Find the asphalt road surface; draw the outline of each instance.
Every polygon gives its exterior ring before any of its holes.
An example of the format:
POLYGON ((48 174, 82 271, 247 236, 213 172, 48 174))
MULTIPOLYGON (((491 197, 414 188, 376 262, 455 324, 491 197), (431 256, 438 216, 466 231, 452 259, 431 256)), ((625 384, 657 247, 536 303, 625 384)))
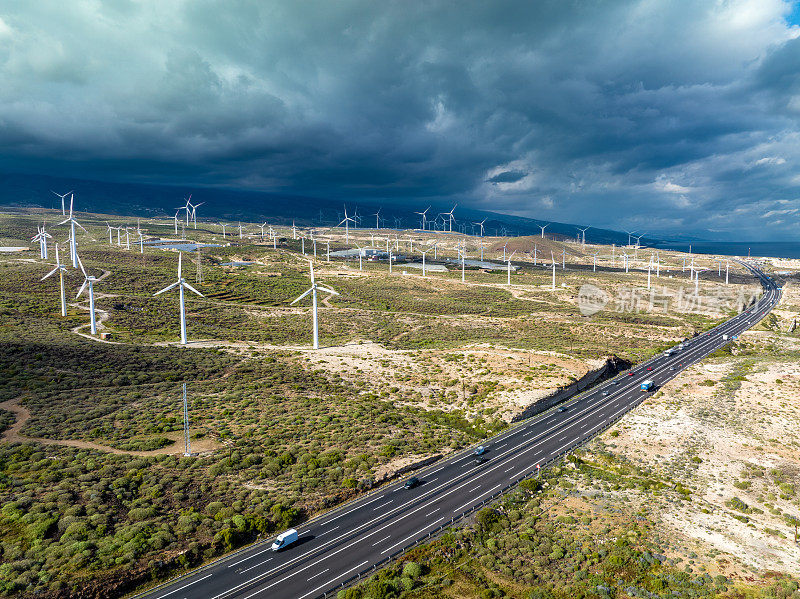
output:
POLYGON ((362 574, 409 546, 448 525, 521 480, 537 473, 538 467, 546 465, 610 426, 648 397, 651 392, 641 390, 642 381, 653 380, 656 389, 708 355, 763 318, 780 299, 780 290, 773 281, 754 268, 744 263, 762 283, 764 293, 758 303, 713 329, 684 343, 684 348, 670 355, 662 354, 592 389, 561 408, 531 419, 484 442, 486 452, 482 462, 476 462, 472 449, 459 453, 428 468, 417 475, 421 482, 416 488, 406 490, 400 480, 296 528, 301 535, 297 544, 277 553, 270 549, 271 540, 241 550, 145 594, 146 599, 252 599, 312 599, 335 591, 354 576, 362 574))

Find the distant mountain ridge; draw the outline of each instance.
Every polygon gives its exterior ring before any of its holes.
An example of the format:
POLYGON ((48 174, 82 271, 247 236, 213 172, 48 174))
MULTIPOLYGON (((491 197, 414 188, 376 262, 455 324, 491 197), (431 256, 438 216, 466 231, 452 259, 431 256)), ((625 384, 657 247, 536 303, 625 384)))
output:
MULTIPOLYGON (((412 212, 424 210, 429 204, 423 202, 403 209, 393 203, 357 202, 211 187, 195 187, 109 182, 12 173, 0 173, 0 206, 32 206, 51 209, 59 209, 61 200, 51 191, 63 192, 75 191, 76 210, 89 212, 150 217, 172 216, 190 193, 195 203, 204 202, 197 212, 200 219, 252 222, 267 220, 289 225, 294 221, 301 226, 331 226, 341 221, 345 203, 350 216, 361 215, 361 227, 375 228, 375 212, 380 209, 383 227, 394 228, 397 221, 401 228, 420 228, 420 217, 412 212)), ((485 220, 485 234, 532 235, 541 233, 539 226, 549 223, 545 231, 547 236, 563 239, 577 239, 578 225, 540 220, 461 207, 455 210, 456 222, 454 232, 463 223, 467 225, 466 232, 473 233, 473 223, 485 220)), ((586 242, 626 245, 628 239, 627 233, 592 227, 586 231, 586 242)), ((435 216, 450 210, 453 206, 433 204, 428 214, 435 216)), ((641 242, 654 243, 660 239, 648 237, 641 242)))

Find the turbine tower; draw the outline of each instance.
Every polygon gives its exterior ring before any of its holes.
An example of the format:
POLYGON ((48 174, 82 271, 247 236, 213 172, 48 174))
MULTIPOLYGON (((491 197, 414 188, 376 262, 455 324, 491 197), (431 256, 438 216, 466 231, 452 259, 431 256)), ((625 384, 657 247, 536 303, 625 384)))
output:
POLYGON ((311 283, 311 287, 290 303, 293 305, 308 295, 312 295, 313 329, 313 349, 319 349, 318 318, 318 311, 317 294, 318 290, 333 295, 339 295, 337 292, 329 288, 318 284, 315 280, 313 268, 313 262, 309 260, 311 283))
POLYGON ((46 260, 48 257, 47 239, 53 237, 45 231, 44 225, 40 227, 37 226, 37 235, 31 238, 31 241, 38 241, 40 246, 40 255, 41 259, 46 260))
POLYGON ((348 217, 346 207, 344 209, 344 218, 337 226, 345 225, 346 239, 346 243, 349 243, 349 221, 354 223, 356 222, 354 218, 348 217))
POLYGON ((70 229, 70 255, 73 267, 74 268, 78 268, 77 242, 76 241, 76 225, 85 231, 87 230, 75 220, 73 214, 73 210, 74 194, 71 194, 69 214, 68 218, 58 224, 60 225, 69 223, 70 229))
POLYGON ((549 226, 550 223, 548 223, 543 226, 541 225, 537 225, 541 230, 541 237, 544 238, 544 231, 547 226, 549 226))
POLYGON ((182 276, 182 253, 179 253, 178 274, 178 280, 159 291, 153 295, 156 296, 177 287, 179 288, 180 315, 181 337, 181 344, 186 345, 187 343, 184 289, 188 289, 201 297, 205 296, 188 284, 182 276))
POLYGON ((472 224, 480 227, 480 237, 484 237, 484 223, 485 223, 487 219, 486 217, 483 221, 474 223, 472 224))
POLYGON ((76 300, 88 286, 89 302, 90 312, 91 334, 96 336, 97 332, 95 310, 95 306, 93 289, 93 285, 97 280, 94 276, 88 275, 83 266, 78 256, 78 263, 85 279, 83 284, 76 295, 76 300))
POLYGON ((60 194, 56 192, 51 190, 52 193, 61 198, 61 201, 62 215, 66 216, 65 205, 65 199, 66 195, 70 195, 74 192, 72 190, 64 194, 60 194))
POLYGON ((585 231, 592 227, 589 227, 583 228, 577 227, 581 234, 581 242, 582 246, 585 246, 585 231))
POLYGON ((60 287, 61 313, 62 317, 66 317, 66 301, 64 279, 64 274, 66 271, 66 266, 60 263, 58 244, 55 245, 56 257, 56 267, 44 276, 40 281, 43 281, 55 273, 59 271, 60 287))
POLYGON ((425 211, 419 212, 416 211, 413 213, 421 215, 421 218, 422 230, 425 230, 426 228, 427 217, 426 216, 427 212, 431 209, 430 205, 429 207, 424 210, 425 211))
POLYGON ((184 382, 182 386, 183 394, 183 407, 184 433, 185 445, 184 456, 187 457, 191 456, 190 445, 189 425, 188 410, 188 404, 186 383, 184 382))

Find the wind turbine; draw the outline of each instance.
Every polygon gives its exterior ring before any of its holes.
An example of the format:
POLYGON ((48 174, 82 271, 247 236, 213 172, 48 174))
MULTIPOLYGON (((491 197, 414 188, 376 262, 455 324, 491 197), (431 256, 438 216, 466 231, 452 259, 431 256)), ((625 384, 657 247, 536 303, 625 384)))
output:
POLYGON ((488 218, 488 217, 483 220, 484 221, 473 223, 473 224, 480 227, 480 236, 483 237, 484 235, 484 224, 488 218))
POLYGON ((180 252, 178 266, 178 280, 159 291, 154 294, 154 297, 172 289, 178 286, 179 292, 180 316, 181 338, 181 345, 187 345, 186 321, 184 289, 188 289, 201 297, 205 297, 182 278, 182 252, 180 252))
POLYGON ((419 212, 416 211, 413 213, 421 215, 422 230, 426 230, 426 222, 427 220, 426 215, 428 211, 429 211, 431 207, 429 205, 429 207, 424 210, 425 211, 419 212))
POLYGON ((293 219, 292 230, 293 240, 295 240, 297 239, 295 222, 293 219))
POLYGON ((227 238, 226 237, 226 229, 227 225, 223 223, 219 223, 219 224, 222 228, 223 235, 223 239, 227 238))
POLYGON ((344 219, 339 223, 338 223, 337 227, 343 224, 345 225, 346 239, 346 243, 349 243, 349 221, 354 223, 356 222, 354 218, 348 217, 346 207, 344 209, 344 219))
POLYGON ((429 249, 427 250, 419 250, 422 255, 422 277, 426 277, 426 254, 432 250, 429 249))
POLYGON ((196 210, 198 207, 204 204, 204 202, 202 202, 195 205, 191 205, 191 214, 194 227, 195 231, 197 229, 196 210))
POLYGON ((44 224, 40 227, 37 226, 37 235, 32 237, 31 241, 38 241, 40 246, 40 255, 41 259, 46 260, 48 257, 47 239, 53 237, 49 234, 45 230, 44 224))
POLYGON ((549 226, 550 223, 548 223, 543 226, 541 225, 537 225, 541 230, 541 237, 544 238, 544 231, 547 226, 549 226))
POLYGON ((380 220, 380 214, 381 208, 379 208, 377 212, 372 215, 376 217, 376 229, 380 229, 379 218, 380 220))
POLYGON ((64 279, 64 274, 66 271, 66 266, 60 263, 58 244, 55 245, 56 257, 56 267, 40 279, 43 281, 55 273, 59 271, 60 287, 61 311, 62 317, 66 317, 66 301, 64 279))
POLYGON ((551 249, 552 271, 552 290, 555 291, 556 287, 555 285, 556 281, 556 264, 553 252, 551 249))
POLYGON ((77 242, 76 241, 76 225, 85 231, 87 230, 75 220, 73 214, 73 210, 74 194, 71 195, 69 214, 68 218, 58 224, 60 225, 69 223, 70 229, 70 254, 73 268, 78 268, 77 242))
POLYGON ((175 212, 174 221, 174 232, 177 237, 178 234, 178 215, 180 210, 179 210, 175 212))
POLYGON ((339 295, 337 292, 329 288, 318 284, 315 280, 313 268, 313 263, 309 260, 311 283, 311 287, 293 301, 290 303, 293 305, 311 293, 312 297, 313 327, 313 349, 319 349, 318 322, 318 315, 317 292, 319 291, 333 295, 339 295))
POLYGON ((108 222, 107 224, 107 228, 109 236, 109 246, 113 245, 113 228, 108 222))
POLYGON ((452 225, 455 220, 453 213, 457 206, 457 203, 450 212, 440 213, 440 216, 446 216, 447 218, 447 222, 449 226, 449 231, 452 232, 452 225))
POLYGON ((582 246, 585 246, 585 231, 592 227, 580 228, 581 227, 576 227, 581 233, 581 240, 582 246))
POLYGON ((263 243, 264 237, 264 227, 268 226, 267 225, 267 223, 265 222, 261 225, 257 225, 261 230, 261 239, 263 243))
POLYGON ((636 231, 634 230, 632 231, 625 231, 628 235, 628 244, 626 245, 630 246, 631 244, 631 240, 632 236, 636 231))
POLYGON ((97 333, 94 296, 93 289, 93 285, 97 280, 94 276, 88 275, 85 270, 78 256, 78 263, 82 272, 84 275, 85 279, 83 284, 76 295, 76 300, 88 286, 90 312, 91 334, 96 335, 97 333))
POLYGON ((508 257, 507 264, 508 262, 507 277, 508 278, 507 285, 510 286, 511 284, 511 259, 516 252, 516 250, 508 257))
POLYGON ((52 193, 61 198, 62 215, 66 216, 65 205, 65 199, 66 195, 70 195, 74 192, 72 190, 64 194, 60 194, 56 192, 51 190, 52 193))

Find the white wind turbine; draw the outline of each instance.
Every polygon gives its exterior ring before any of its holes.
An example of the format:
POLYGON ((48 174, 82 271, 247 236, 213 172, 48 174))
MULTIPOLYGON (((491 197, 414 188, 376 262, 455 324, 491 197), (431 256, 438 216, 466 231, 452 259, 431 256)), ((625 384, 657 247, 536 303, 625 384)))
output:
POLYGON ((194 229, 197 229, 196 210, 198 207, 204 204, 204 202, 203 202, 193 205, 190 204, 191 208, 191 215, 193 223, 194 229))
POLYGON ((292 225, 292 230, 293 240, 296 240, 297 238, 295 222, 294 219, 292 225))
POLYGON ((552 290, 555 291, 556 287, 556 264, 553 252, 551 249, 552 271, 552 290))
POLYGON ((548 223, 544 225, 537 225, 541 230, 541 237, 544 238, 544 231, 546 228, 551 223, 548 223))
POLYGON ((109 236, 109 246, 113 245, 113 228, 108 222, 107 224, 107 228, 109 236))
POLYGON ((380 229, 380 223, 379 225, 380 219, 380 214, 381 208, 379 208, 377 212, 371 215, 376 217, 376 230, 380 229))
POLYGON ((413 213, 421 215, 421 218, 422 230, 425 230, 426 228, 427 217, 426 216, 431 207, 430 206, 421 212, 416 211, 413 213))
POLYGON ((354 223, 356 222, 354 218, 348 217, 346 207, 344 209, 344 218, 337 226, 345 225, 346 243, 349 243, 349 221, 354 223))
POLYGON ((60 225, 69 223, 70 229, 70 255, 73 267, 74 268, 78 268, 77 242, 76 241, 76 225, 85 231, 87 230, 75 220, 73 214, 73 210, 74 194, 71 195, 69 214, 68 218, 58 224, 60 225))
POLYGON ((180 315, 181 337, 181 345, 187 345, 186 320, 185 304, 184 293, 184 289, 188 289, 201 297, 205 296, 188 284, 182 276, 182 252, 179 253, 178 274, 178 280, 159 291, 154 294, 155 297, 178 286, 179 290, 180 315))
POLYGON ((37 226, 37 235, 32 237, 31 241, 38 241, 40 246, 40 255, 41 259, 46 260, 48 257, 47 239, 53 237, 45 231, 44 225, 40 227, 37 226))
POLYGON ((319 291, 333 295, 339 295, 336 291, 315 282, 313 267, 313 263, 309 260, 311 283, 311 287, 290 303, 293 305, 308 295, 312 295, 313 329, 313 349, 319 349, 318 316, 317 292, 319 291))
POLYGON ((516 250, 508 257, 507 262, 507 285, 510 286, 511 284, 511 260, 515 254, 516 250))
POLYGON ((450 212, 440 213, 440 216, 446 216, 447 223, 449 232, 452 232, 452 225, 455 220, 453 213, 457 206, 457 203, 450 212))
POLYGON ((628 241, 627 245, 630 246, 631 244, 631 240, 632 236, 636 231, 634 230, 632 231, 625 231, 628 235, 628 241))
POLYGON ((65 199, 66 195, 69 195, 73 193, 73 191, 70 191, 64 194, 60 194, 56 192, 51 190, 52 193, 61 198, 61 201, 62 215, 66 216, 65 205, 65 199))
POLYGON ((180 210, 176 211, 174 218, 174 232, 177 237, 178 233, 178 217, 179 211, 180 210))
POLYGON ((227 225, 223 223, 219 223, 219 224, 222 228, 223 235, 223 239, 227 238, 226 237, 226 229, 227 225))
POLYGON ((488 218, 486 218, 483 221, 474 223, 472 224, 480 227, 480 236, 483 237, 484 235, 484 224, 488 218))
POLYGON ((577 227, 581 234, 581 242, 582 246, 585 246, 585 233, 590 227, 583 228, 577 227))
POLYGON ((593 254, 593 272, 596 272, 596 262, 598 254, 597 252, 593 254))
POLYGON ((58 271, 59 274, 60 286, 61 313, 62 317, 66 317, 66 302, 64 278, 64 274, 66 271, 66 266, 60 263, 58 244, 55 245, 56 257, 56 267, 40 279, 43 281, 58 271))
POLYGON ((267 223, 265 221, 264 223, 260 225, 256 225, 261 229, 261 239, 263 243, 264 237, 264 229, 267 225, 267 223))
POLYGON ((87 274, 78 256, 78 263, 85 279, 83 284, 76 295, 76 299, 81 295, 84 290, 88 287, 89 300, 91 331, 92 336, 97 334, 93 285, 98 280, 93 276, 87 274))
POLYGON ((431 251, 430 248, 427 250, 419 250, 422 255, 422 277, 426 277, 426 254, 431 251))

